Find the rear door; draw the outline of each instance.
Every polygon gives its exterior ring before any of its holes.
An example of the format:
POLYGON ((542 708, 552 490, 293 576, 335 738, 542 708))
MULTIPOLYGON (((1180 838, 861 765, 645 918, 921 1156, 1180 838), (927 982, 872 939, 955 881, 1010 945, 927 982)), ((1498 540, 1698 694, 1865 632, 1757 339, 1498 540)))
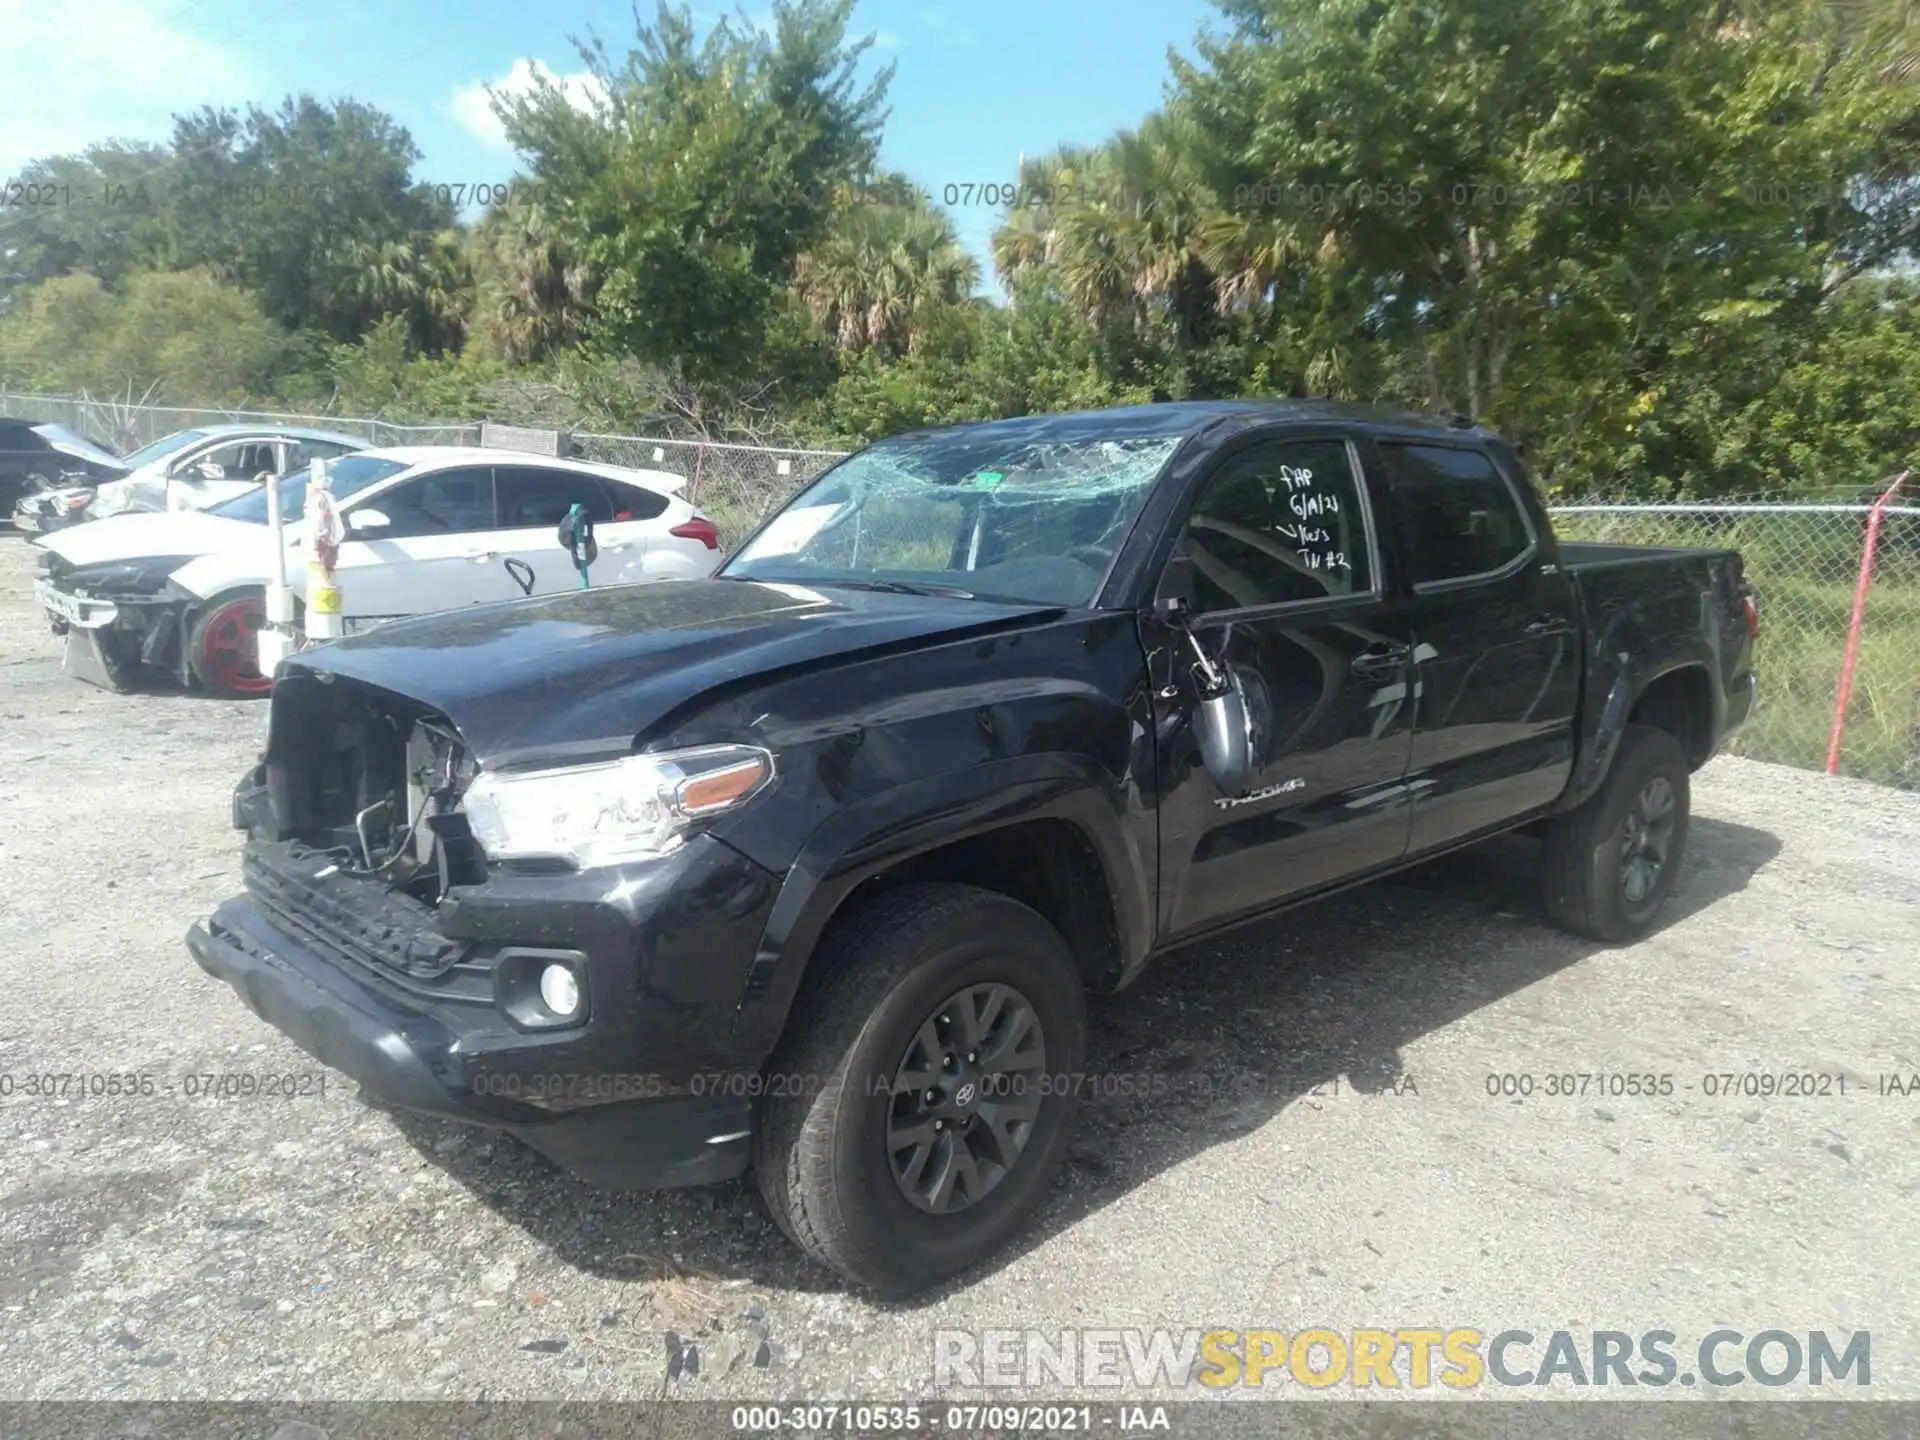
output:
POLYGON ((593 523, 598 557, 588 572, 593 584, 617 583, 630 564, 637 579, 645 545, 643 525, 630 519, 616 522, 614 505, 604 482, 592 473, 557 467, 521 465, 496 467, 500 514, 498 531, 492 538, 496 566, 511 557, 534 572, 530 593, 542 594, 580 587, 580 576, 558 537, 558 526, 576 503, 593 523))
POLYGON ((1348 433, 1336 431, 1256 435, 1225 454, 1195 491, 1169 573, 1191 564, 1194 631, 1209 655, 1233 671, 1247 700, 1257 767, 1247 796, 1224 796, 1200 763, 1187 720, 1193 701, 1190 658, 1182 639, 1162 633, 1149 640, 1174 658, 1169 683, 1157 683, 1155 702, 1162 736, 1162 924, 1170 936, 1200 930, 1395 862, 1407 847, 1408 817, 1403 788, 1412 729, 1407 685, 1411 642, 1403 614, 1383 589, 1381 558, 1359 451, 1348 433))
POLYGON ((499 563, 486 560, 494 523, 493 472, 490 466, 474 464, 429 472, 357 501, 342 513, 349 528, 336 562, 344 616, 361 623, 511 598, 520 593, 499 563), (351 516, 360 511, 377 511, 388 523, 375 530, 354 531, 351 516))
POLYGON ((1555 800, 1566 786, 1573 762, 1573 724, 1580 670, 1571 586, 1517 494, 1521 478, 1507 474, 1475 443, 1379 438, 1378 444, 1415 646, 1416 716, 1408 786, 1413 798, 1412 853, 1440 846, 1504 825, 1555 800))

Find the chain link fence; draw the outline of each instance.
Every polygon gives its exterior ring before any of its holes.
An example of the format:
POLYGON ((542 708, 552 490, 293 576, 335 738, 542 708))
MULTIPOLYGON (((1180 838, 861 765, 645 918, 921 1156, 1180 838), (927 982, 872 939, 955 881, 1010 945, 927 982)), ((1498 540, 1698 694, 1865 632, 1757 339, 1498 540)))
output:
MULTIPOLYGON (((1759 644, 1760 702, 1755 715, 1729 747, 1757 758, 1810 768, 1825 766, 1871 506, 1854 489, 1828 503, 1755 499, 1662 503, 1603 498, 1551 505, 1555 528, 1564 538, 1631 544, 1737 548, 1758 594, 1763 630, 1759 644)), ((1839 766, 1843 773, 1920 790, 1920 504, 1886 507, 1866 602, 1839 766)), ((573 452, 601 463, 672 472, 688 480, 687 495, 714 519, 729 547, 796 490, 840 459, 844 452, 574 432, 573 452)), ((376 444, 480 444, 479 422, 408 426, 369 418, 136 405, 0 391, 0 415, 56 422, 125 453, 181 428, 217 423, 299 423, 361 435, 376 444)))
MULTIPOLYGON (((638 469, 665 470, 688 480, 687 495, 714 520, 729 544, 738 540, 799 487, 844 456, 840 451, 774 447, 571 431, 572 453, 586 459, 638 469)), ((405 425, 373 418, 201 407, 156 406, 0 390, 0 416, 58 423, 123 455, 182 429, 225 423, 300 425, 359 436, 376 445, 481 445, 479 421, 405 425)))
POLYGON ((729 547, 743 538, 757 523, 803 485, 843 457, 844 451, 790 449, 575 432, 572 436, 577 454, 600 462, 644 470, 665 470, 688 479, 687 497, 713 519, 729 547))
MULTIPOLYGON (((1747 580, 1756 588, 1761 622, 1757 667, 1760 683, 1757 712, 1728 748, 1758 758, 1817 770, 1826 764, 1872 505, 1856 503, 1722 503, 1577 503, 1552 507, 1554 528, 1562 538, 1627 544, 1735 548, 1742 554, 1747 580)), ((1857 658, 1839 758, 1840 773, 1920 790, 1920 506, 1889 505, 1883 514, 1871 584, 1865 596, 1857 658)))
POLYGON ((480 430, 478 422, 399 425, 378 419, 206 407, 157 406, 0 390, 0 416, 61 424, 80 435, 124 455, 180 430, 220 424, 286 425, 325 429, 359 437, 378 445, 478 445, 480 430))

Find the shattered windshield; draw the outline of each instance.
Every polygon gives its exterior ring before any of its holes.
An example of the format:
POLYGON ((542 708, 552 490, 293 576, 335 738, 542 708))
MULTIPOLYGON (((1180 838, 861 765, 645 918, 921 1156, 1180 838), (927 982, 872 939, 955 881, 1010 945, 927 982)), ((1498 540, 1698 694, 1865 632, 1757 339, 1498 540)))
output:
POLYGON ((809 584, 849 583, 1051 604, 1089 604, 1157 476, 1184 436, 1170 435, 1043 441, 961 432, 885 441, 848 459, 801 492, 752 539, 721 573, 730 577, 809 584))

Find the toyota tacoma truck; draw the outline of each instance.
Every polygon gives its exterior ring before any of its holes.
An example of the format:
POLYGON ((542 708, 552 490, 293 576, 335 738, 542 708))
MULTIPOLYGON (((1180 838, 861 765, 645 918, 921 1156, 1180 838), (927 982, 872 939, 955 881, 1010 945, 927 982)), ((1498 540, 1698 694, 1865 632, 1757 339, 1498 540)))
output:
POLYGON ((1690 776, 1752 708, 1757 614, 1736 552, 1558 544, 1513 447, 1483 428, 1304 403, 1218 401, 1032 417, 902 434, 841 460, 762 524, 712 578, 586 590, 399 621, 286 660, 273 686, 263 761, 234 791, 246 887, 186 937, 202 968, 376 1102, 501 1128, 587 1180, 632 1189, 723 1181, 751 1170, 778 1224, 798 1245, 857 1285, 905 1294, 958 1273, 1003 1246, 1034 1211, 1062 1162, 1087 1056, 1085 997, 1129 984, 1157 954, 1509 830, 1538 834, 1546 915, 1600 942, 1627 941, 1651 926, 1685 852, 1690 776))

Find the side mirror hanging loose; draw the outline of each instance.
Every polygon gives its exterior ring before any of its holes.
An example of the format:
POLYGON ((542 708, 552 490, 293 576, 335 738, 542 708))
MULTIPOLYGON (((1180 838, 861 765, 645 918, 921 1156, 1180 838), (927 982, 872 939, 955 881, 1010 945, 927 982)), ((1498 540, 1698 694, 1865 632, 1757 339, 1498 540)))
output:
POLYGON ((1162 619, 1181 633, 1193 654, 1192 674, 1196 699, 1192 721, 1203 765, 1224 795, 1234 799, 1246 793, 1253 768, 1251 735, 1245 699, 1231 671, 1208 655, 1191 626, 1189 604, 1181 597, 1167 597, 1156 606, 1162 619))

